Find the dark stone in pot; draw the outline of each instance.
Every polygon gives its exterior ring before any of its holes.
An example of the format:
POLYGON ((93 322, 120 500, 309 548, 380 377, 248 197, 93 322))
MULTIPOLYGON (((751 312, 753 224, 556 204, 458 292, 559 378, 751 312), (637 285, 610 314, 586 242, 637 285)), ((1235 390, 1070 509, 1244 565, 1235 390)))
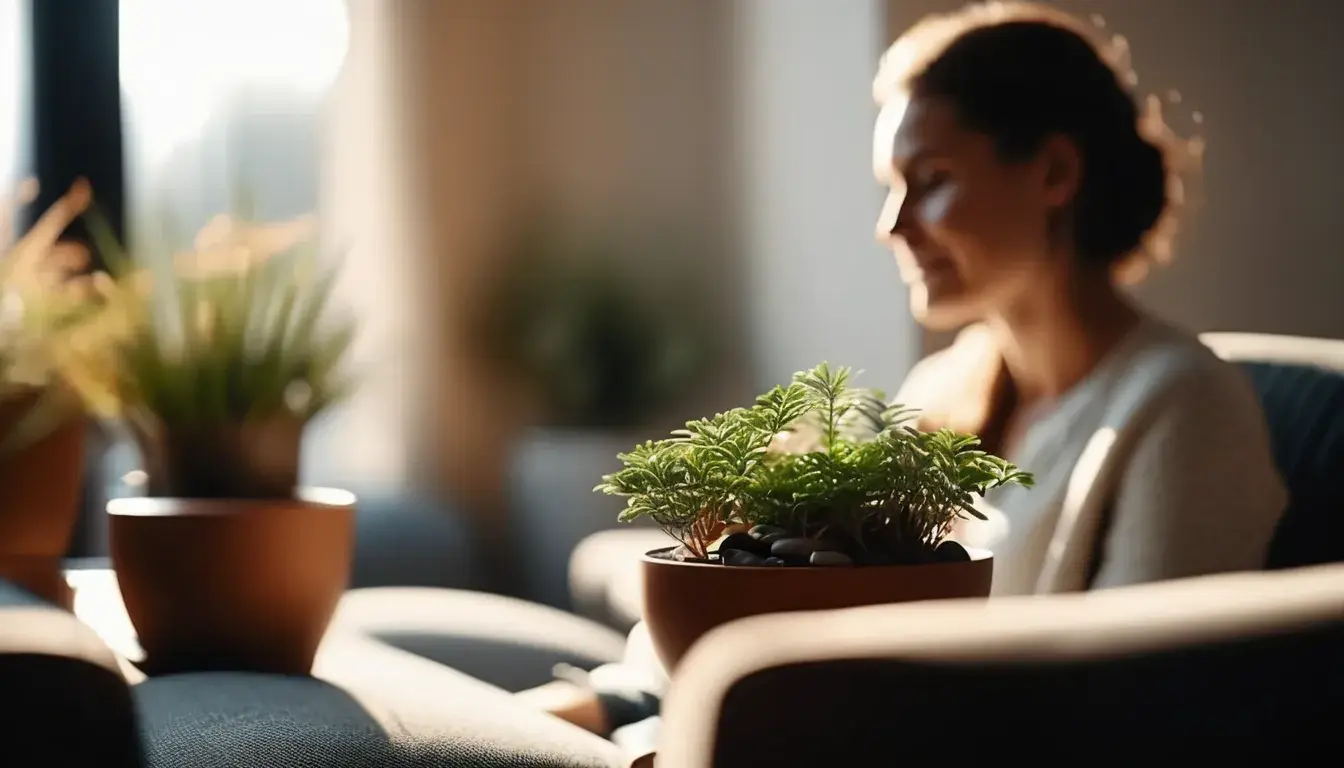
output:
POLYGON ((779 540, 787 537, 788 533, 785 529, 774 526, 766 525, 757 525, 750 529, 749 535, 768 546, 779 540))
POLYGON ((770 545, 759 540, 745 533, 734 533, 723 539, 719 546, 717 551, 736 550, 750 553, 760 557, 767 557, 770 553, 770 545))
POLYGON ((846 566, 853 565, 852 559, 847 555, 841 552, 835 551, 819 550, 814 552, 810 555, 809 564, 815 566, 846 566))
POLYGON ((764 559, 754 554, 742 550, 730 549, 720 549, 720 555, 721 559, 724 564, 730 566, 762 566, 766 564, 764 559))
POLYGON ((941 543, 936 550, 935 555, 938 562, 966 562, 971 560, 970 554, 959 542, 948 540, 941 543))
POLYGON ((807 538, 782 538, 773 543, 770 550, 772 556, 779 557, 789 562, 797 561, 801 563, 807 562, 813 553, 822 551, 835 552, 839 550, 838 546, 829 542, 807 538))

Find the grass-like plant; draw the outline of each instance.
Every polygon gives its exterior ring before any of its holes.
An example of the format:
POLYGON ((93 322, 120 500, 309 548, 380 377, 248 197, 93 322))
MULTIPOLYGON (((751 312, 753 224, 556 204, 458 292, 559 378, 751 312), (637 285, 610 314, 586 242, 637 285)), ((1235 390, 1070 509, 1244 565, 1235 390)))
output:
POLYGON ((104 219, 92 211, 86 218, 90 233, 109 270, 97 284, 101 310, 64 349, 64 373, 95 413, 125 422, 139 443, 148 473, 150 495, 195 498, 284 498, 292 495, 298 482, 299 452, 304 425, 348 392, 352 383, 342 365, 355 331, 348 318, 332 318, 327 310, 336 272, 317 269, 311 219, 261 226, 221 215, 197 235, 193 249, 147 269, 129 259, 104 219))
POLYGON ((21 184, 15 200, 0 199, 0 298, 0 455, 26 447, 82 414, 79 402, 65 386, 53 353, 69 329, 88 315, 88 280, 77 274, 87 266, 88 250, 78 243, 61 241, 61 236, 88 203, 87 185, 77 183, 54 203, 21 237, 14 238, 10 230, 16 207, 30 203, 37 197, 37 184, 31 181, 21 184))
POLYGON ((960 517, 983 517, 974 507, 975 498, 1000 485, 1032 485, 1032 476, 1002 459, 978 449, 979 438, 950 431, 921 432, 908 425, 915 411, 887 403, 882 392, 851 386, 852 371, 822 364, 759 396, 753 405, 693 421, 666 439, 647 442, 618 457, 624 466, 606 477, 594 490, 628 498, 622 522, 648 516, 682 544, 692 558, 708 559, 713 540, 725 526, 770 526, 789 536, 827 541, 858 564, 909 564, 927 562, 960 517))

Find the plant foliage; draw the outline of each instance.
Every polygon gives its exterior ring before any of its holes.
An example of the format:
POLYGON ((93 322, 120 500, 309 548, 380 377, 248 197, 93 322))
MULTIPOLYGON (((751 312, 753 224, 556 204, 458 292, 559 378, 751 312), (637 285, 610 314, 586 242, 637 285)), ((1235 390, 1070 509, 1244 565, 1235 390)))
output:
MULTIPOLYGON (((654 248, 675 249, 657 238, 636 238, 620 232, 576 233, 563 217, 539 213, 524 220, 503 252, 503 263, 485 310, 481 338, 489 360, 506 365, 510 374, 519 376, 540 401, 543 422, 560 427, 626 428, 643 422, 685 393, 703 372, 710 353, 709 335, 692 326, 669 297, 682 276, 660 276, 655 285, 631 275, 627 265, 634 254, 654 248)), ((675 258, 652 260, 661 263, 675 262, 675 258)))
POLYGON ((10 236, 16 206, 29 204, 37 197, 37 184, 31 180, 21 186, 16 200, 0 199, 0 293, 0 401, 6 415, 0 426, 0 455, 24 447, 40 439, 82 413, 77 399, 64 387, 55 353, 72 326, 88 316, 88 278, 78 275, 88 263, 88 250, 79 243, 61 241, 61 236, 89 202, 87 185, 79 181, 46 210, 21 238, 10 236))
POLYGON ((939 544, 961 517, 983 517, 974 507, 975 499, 991 489, 1012 484, 1030 487, 1032 476, 1000 458, 979 450, 979 438, 950 431, 921 432, 908 425, 915 411, 887 403, 882 392, 851 386, 852 370, 824 363, 759 396, 752 405, 690 422, 666 439, 646 442, 619 456, 623 468, 605 477, 594 490, 628 499, 621 521, 650 517, 698 558, 705 558, 710 540, 724 524, 773 525, 799 536, 832 538, 846 542, 868 562, 915 562, 939 544))
POLYGON ((351 389, 344 362, 355 332, 350 319, 327 312, 337 271, 317 268, 312 219, 259 225, 229 216, 217 216, 197 235, 191 250, 138 263, 129 257, 102 216, 93 209, 84 215, 88 230, 108 269, 95 279, 95 309, 58 346, 61 373, 94 414, 124 422, 139 443, 149 474, 150 495, 226 498, 288 496, 296 486, 302 426, 351 389))
POLYGON ((282 418, 306 422, 350 390, 341 365, 353 338, 354 326, 347 318, 334 320, 326 315, 336 271, 315 268, 315 250, 307 240, 308 221, 261 226, 219 217, 198 236, 195 250, 175 257, 166 269, 139 269, 123 250, 101 215, 88 215, 89 228, 107 264, 110 278, 99 283, 102 313, 92 320, 78 353, 67 356, 67 372, 97 412, 138 422, 152 422, 169 430, 282 418), (168 290, 154 290, 156 281, 168 290))

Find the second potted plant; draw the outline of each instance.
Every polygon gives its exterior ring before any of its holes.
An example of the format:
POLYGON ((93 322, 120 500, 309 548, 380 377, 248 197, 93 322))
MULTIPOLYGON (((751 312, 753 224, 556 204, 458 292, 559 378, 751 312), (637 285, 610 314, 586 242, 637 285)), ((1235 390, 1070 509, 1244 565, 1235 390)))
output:
MULTIPOLYGON (((8 226, 14 211, 0 199, 0 245, 8 248, 0 254, 0 577, 69 610, 72 597, 64 576, 63 563, 74 531, 80 498, 86 425, 82 408, 62 379, 51 355, 72 323, 80 321, 87 309, 82 290, 88 283, 73 276, 86 265, 87 252, 80 244, 59 241, 63 233, 88 205, 89 195, 86 185, 77 183, 51 206, 24 235, 9 246, 8 226)), ((17 203, 28 204, 37 194, 35 182, 21 188, 17 203)))
POLYGON ((714 627, 748 615, 961 597, 987 597, 992 584, 992 555, 968 550, 948 538, 958 518, 981 515, 974 507, 976 497, 1005 484, 1031 485, 1032 477, 1006 461, 978 450, 978 438, 949 431, 922 433, 906 425, 914 412, 885 402, 881 393, 851 386, 852 371, 823 364, 758 397, 753 405, 691 422, 667 439, 647 442, 619 456, 624 466, 594 489, 628 499, 622 519, 652 518, 682 545, 649 552, 644 561, 645 620, 659 657, 670 670, 697 639, 714 627))
POLYGON ((111 552, 120 590, 151 673, 219 669, 308 674, 319 642, 347 582, 353 545, 353 495, 339 490, 299 488, 299 461, 304 425, 348 389, 341 364, 354 332, 351 323, 325 317, 334 274, 316 271, 310 257, 311 220, 263 226, 219 216, 197 236, 194 249, 159 270, 133 269, 101 220, 93 216, 89 226, 110 270, 98 283, 101 312, 66 349, 63 369, 95 413, 121 421, 134 436, 143 456, 148 497, 116 499, 109 503, 111 552))

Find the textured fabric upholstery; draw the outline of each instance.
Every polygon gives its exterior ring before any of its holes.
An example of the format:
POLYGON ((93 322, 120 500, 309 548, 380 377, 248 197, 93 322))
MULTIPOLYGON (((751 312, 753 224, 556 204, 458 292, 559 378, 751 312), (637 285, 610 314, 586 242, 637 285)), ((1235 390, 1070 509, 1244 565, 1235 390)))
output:
POLYGON ((68 613, 45 604, 29 594, 0 581, 0 696, 4 701, 4 714, 0 721, 0 765, 29 766, 97 766, 101 768, 134 768, 143 764, 131 694, 111 651, 86 627, 68 613))
POLYGON ((1344 561, 1344 358, 1344 342, 1251 334, 1206 334, 1200 338, 1223 358, 1241 364, 1259 395, 1269 424, 1276 462, 1292 497, 1270 548, 1268 564, 1272 569, 1344 561))
MULTIPOLYGON (((190 674, 144 679, 133 687, 149 765, 153 768, 265 768, 272 766, 360 766, 385 767, 447 765, 481 768, 520 766, 553 766, 560 768, 622 765, 617 746, 568 724, 522 706, 510 693, 378 639, 373 633, 351 632, 341 607, 319 651, 312 678, 228 673, 190 674)), ((102 634, 102 640, 134 659, 140 656, 111 571, 81 573, 77 580, 76 611, 102 634)), ((475 603, 412 602, 410 609, 397 597, 454 593, 435 589, 374 590, 365 594, 387 599, 371 601, 395 616, 432 617, 435 611, 492 614, 497 632, 501 615, 489 613, 490 595, 475 603)), ((611 635, 619 651, 619 635, 571 616, 567 620, 611 635)), ((515 612, 502 617, 506 622, 527 617, 515 612)), ((566 637, 552 641, 563 648, 566 637)))
POLYGON ((350 591, 342 600, 332 626, 354 631, 389 645, 448 666, 506 691, 521 691, 553 680, 552 668, 561 661, 585 669, 622 658, 625 637, 611 629, 557 609, 490 593, 428 588, 375 588, 350 591))
POLYGON ((663 707, 658 767, 975 764, 1092 765, 1200 764, 1219 765, 1305 765, 1336 742, 1336 716, 1344 705, 1344 666, 1338 659, 1344 636, 1344 565, 1218 576, 1073 595, 930 603, 751 618, 717 629, 691 650, 663 707))
POLYGON ((469 768, 609 768, 623 764, 616 746, 557 720, 519 707, 509 694, 423 659, 360 638, 332 637, 324 647, 315 679, 231 673, 190 674, 151 679, 135 687, 151 768, 256 768, 263 766, 330 768, 405 768, 442 765, 469 768))

